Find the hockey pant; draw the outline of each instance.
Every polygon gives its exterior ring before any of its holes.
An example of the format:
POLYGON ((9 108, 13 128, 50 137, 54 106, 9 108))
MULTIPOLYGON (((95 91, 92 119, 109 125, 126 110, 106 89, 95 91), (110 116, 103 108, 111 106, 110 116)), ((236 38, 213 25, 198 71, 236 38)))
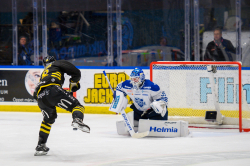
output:
POLYGON ((83 120, 84 116, 84 108, 75 97, 72 96, 72 94, 66 91, 62 88, 59 86, 51 85, 41 90, 41 91, 38 96, 38 105, 43 115, 43 120, 40 129, 39 136, 39 140, 38 144, 42 144, 47 142, 48 137, 50 133, 51 127, 57 117, 56 106, 57 106, 70 112, 72 112, 72 118, 79 118, 83 120))
POLYGON ((144 119, 159 120, 168 120, 168 110, 166 113, 164 117, 163 117, 159 114, 158 114, 151 108, 149 111, 148 109, 147 113, 143 116, 142 117, 143 111, 138 110, 134 105, 133 103, 130 107, 132 110, 133 108, 134 114, 134 120, 140 121, 138 120, 140 119, 144 119))

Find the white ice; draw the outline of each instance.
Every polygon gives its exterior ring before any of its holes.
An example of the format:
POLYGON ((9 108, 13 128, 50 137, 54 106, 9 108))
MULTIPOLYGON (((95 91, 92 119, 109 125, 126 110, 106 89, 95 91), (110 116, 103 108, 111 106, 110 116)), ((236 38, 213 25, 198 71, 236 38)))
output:
POLYGON ((91 127, 91 133, 89 134, 78 131, 74 131, 70 125, 72 121, 71 114, 58 114, 58 118, 52 126, 51 132, 47 144, 50 150, 47 156, 34 156, 35 148, 37 144, 39 130, 42 119, 42 113, 0 112, 0 166, 63 166, 68 165, 73 166, 75 165, 80 166, 87 165, 91 166, 96 165, 112 165, 116 166, 145 165, 172 165, 176 166, 187 165, 197 165, 202 166, 215 165, 233 165, 250 165, 250 133, 239 133, 238 130, 212 129, 190 129, 192 134, 188 137, 170 138, 158 138, 148 137, 140 139, 134 139, 128 136, 121 136, 116 133, 116 129, 115 122, 122 119, 120 115, 101 115, 85 114, 84 122, 91 127))

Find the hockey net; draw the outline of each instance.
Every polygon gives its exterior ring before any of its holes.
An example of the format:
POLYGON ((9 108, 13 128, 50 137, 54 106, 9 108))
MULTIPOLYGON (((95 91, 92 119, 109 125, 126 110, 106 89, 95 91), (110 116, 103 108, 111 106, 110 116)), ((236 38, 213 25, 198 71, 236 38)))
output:
POLYGON ((250 131, 250 110, 242 89, 241 74, 241 62, 186 62, 152 62, 150 66, 150 79, 152 81, 160 86, 161 90, 165 91, 168 98, 168 110, 169 120, 181 120, 188 121, 190 126, 196 127, 203 126, 213 126, 216 128, 239 128, 240 132, 245 131, 250 131), (211 121, 205 120, 206 111, 217 111, 217 116, 221 115, 221 121, 211 121), (214 84, 211 80, 214 80, 214 84))

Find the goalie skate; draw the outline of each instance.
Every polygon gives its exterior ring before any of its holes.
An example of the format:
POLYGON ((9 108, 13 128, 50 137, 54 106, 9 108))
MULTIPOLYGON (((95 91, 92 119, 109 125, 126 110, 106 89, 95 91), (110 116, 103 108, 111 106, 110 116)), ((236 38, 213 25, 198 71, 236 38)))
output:
POLYGON ((90 129, 89 126, 88 126, 82 122, 82 120, 78 118, 75 118, 73 121, 71 126, 75 129, 75 128, 87 133, 90 133, 90 129))
POLYGON ((36 152, 35 152, 34 156, 42 156, 47 154, 49 150, 49 148, 45 146, 47 145, 45 144, 40 144, 42 145, 37 145, 36 149, 35 147, 36 152))

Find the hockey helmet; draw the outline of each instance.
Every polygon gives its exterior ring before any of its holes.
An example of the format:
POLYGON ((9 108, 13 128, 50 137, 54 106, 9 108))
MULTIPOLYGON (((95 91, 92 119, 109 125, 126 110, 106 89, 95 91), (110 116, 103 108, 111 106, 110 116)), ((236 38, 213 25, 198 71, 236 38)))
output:
POLYGON ((139 68, 135 68, 132 72, 130 76, 131 84, 132 84, 134 89, 139 89, 142 84, 144 83, 145 79, 145 75, 143 71, 141 71, 143 70, 139 68))
POLYGON ((43 66, 46 67, 47 67, 47 65, 57 60, 52 56, 48 56, 44 58, 43 61, 43 66))

